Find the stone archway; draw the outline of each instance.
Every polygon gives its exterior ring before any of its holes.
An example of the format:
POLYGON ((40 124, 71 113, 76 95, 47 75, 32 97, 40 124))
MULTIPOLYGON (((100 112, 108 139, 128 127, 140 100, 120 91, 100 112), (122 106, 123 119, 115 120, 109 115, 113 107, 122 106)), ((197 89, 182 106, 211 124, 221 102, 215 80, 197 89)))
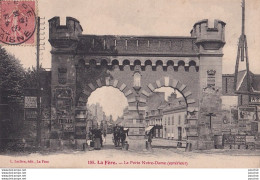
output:
MULTIPOLYGON (((117 89, 124 94, 128 102, 128 104, 133 101, 133 93, 131 89, 123 82, 117 79, 113 79, 109 77, 104 77, 106 78, 99 78, 95 80, 94 80, 90 83, 86 84, 79 94, 78 96, 77 105, 75 109, 75 132, 77 135, 76 127, 83 127, 87 126, 87 119, 85 119, 84 123, 80 122, 78 123, 77 119, 80 119, 78 114, 82 114, 82 115, 86 114, 87 109, 86 105, 87 105, 88 98, 90 97, 93 92, 99 88, 106 87, 112 87, 117 89)), ((85 140, 83 139, 86 139, 86 134, 85 132, 85 136, 82 136, 76 139, 77 148, 80 148, 82 144, 85 140)), ((87 117, 85 116, 81 116, 85 118, 87 117)))
POLYGON ((129 88, 128 88, 126 84, 117 79, 112 79, 109 77, 104 78, 106 79, 98 79, 94 82, 96 83, 88 83, 82 91, 79 96, 79 101, 86 102, 88 98, 91 94, 93 92, 98 88, 100 88, 106 86, 110 86, 116 88, 122 92, 125 96, 127 98, 128 102, 132 102, 132 97, 133 91, 129 88))
POLYGON ((166 76, 148 84, 147 86, 149 90, 143 90, 142 93, 146 98, 147 99, 151 93, 155 92, 156 89, 163 87, 170 87, 177 90, 182 95, 185 100, 186 104, 187 118, 187 123, 185 126, 185 128, 187 132, 187 139, 189 143, 194 143, 193 141, 194 137, 198 136, 197 131, 198 116, 199 112, 198 101, 197 95, 194 96, 191 89, 188 85, 182 83, 181 81, 168 76, 166 76))
POLYGON ((150 83, 147 85, 150 91, 150 92, 146 92, 144 89, 142 92, 142 94, 147 95, 151 92, 153 92, 156 88, 165 87, 170 87, 174 89, 176 89, 182 94, 185 99, 187 106, 188 107, 192 107, 192 103, 193 105, 196 101, 196 100, 192 98, 192 93, 187 86, 187 85, 181 83, 180 81, 170 77, 164 77, 160 79, 159 79, 152 83, 150 83))

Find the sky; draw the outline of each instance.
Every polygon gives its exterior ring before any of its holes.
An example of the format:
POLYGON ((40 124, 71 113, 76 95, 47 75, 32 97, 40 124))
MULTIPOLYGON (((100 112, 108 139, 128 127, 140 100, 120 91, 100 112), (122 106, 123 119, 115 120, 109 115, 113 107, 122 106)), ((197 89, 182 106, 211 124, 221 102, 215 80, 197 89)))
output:
MULTIPOLYGON (((190 36, 190 32, 195 22, 204 19, 209 19, 211 23, 215 19, 219 19, 226 22, 226 43, 223 50, 223 73, 234 73, 238 39, 241 33, 241 0, 130 0, 45 0, 40 0, 38 3, 38 13, 41 18, 46 18, 40 21, 46 23, 41 27, 46 29, 40 33, 46 33, 41 38, 45 44, 41 53, 41 58, 40 62, 44 68, 51 68, 51 57, 50 52, 51 48, 48 39, 48 20, 55 16, 61 16, 61 24, 65 24, 65 20, 66 16, 70 16, 79 20, 83 29, 83 34, 110 35, 136 35, 140 36, 144 35, 165 36, 190 36)), ((255 73, 260 74, 260 50, 260 37, 259 33, 260 25, 260 0, 246 0, 246 26, 245 31, 247 36, 250 65, 250 70, 255 73)), ((25 68, 35 66, 36 62, 36 47, 30 46, 5 46, 8 52, 16 56, 21 62, 25 68)), ((109 90, 103 91, 95 95, 93 99, 97 99, 103 94, 112 94, 115 92, 109 90)), ((104 109, 109 109, 109 107, 104 107, 104 109)), ((123 98, 118 96, 119 100, 123 98)))
MULTIPOLYGON (((45 18, 45 30, 45 42, 45 49, 42 53, 41 58, 41 62, 45 68, 50 68, 51 64, 50 45, 48 41, 48 20, 55 16, 61 16, 61 24, 65 24, 65 17, 70 16, 74 17, 80 21, 84 34, 93 34, 102 35, 106 34, 117 35, 142 35, 175 36, 190 36, 190 31, 194 23, 202 19, 208 19, 213 22, 213 19, 220 19, 227 23, 226 28, 226 44, 224 48, 223 67, 223 73, 233 73, 234 69, 236 56, 238 39, 241 33, 241 0, 148 0, 72 0, 45 0, 43 1, 38 1, 38 12, 40 16, 45 18)), ((260 0, 246 0, 246 31, 248 42, 250 65, 250 70, 256 73, 260 72, 260 66, 254 65, 259 62, 260 53, 259 49, 260 45, 260 36, 258 32, 260 28, 260 0)), ((35 54, 36 48, 29 46, 6 46, 7 50, 19 58, 24 67, 29 67, 35 64, 36 58, 35 54)))
POLYGON ((88 99, 88 103, 89 105, 99 103, 103 108, 104 113, 105 111, 106 116, 112 115, 113 120, 117 120, 117 118, 122 116, 123 114, 123 109, 129 105, 125 96, 119 89, 111 87, 102 87, 95 90, 95 91, 91 93, 90 97, 88 99), (109 94, 114 94, 112 95, 107 95, 109 94))
MULTIPOLYGON (((90 97, 88 99, 88 104, 90 105, 99 103, 103 108, 104 113, 105 111, 106 116, 111 115, 112 115, 113 120, 117 120, 117 118, 122 116, 124 108, 128 106, 127 98, 125 96, 119 89, 115 88, 108 86, 110 87, 102 87, 95 90, 95 91, 91 93, 90 97)), ((177 94, 177 98, 181 97, 182 96, 178 91, 174 91, 174 89, 170 87, 163 87, 155 89, 155 92, 165 92, 165 100, 167 101, 169 96, 173 93, 175 92, 177 94)))

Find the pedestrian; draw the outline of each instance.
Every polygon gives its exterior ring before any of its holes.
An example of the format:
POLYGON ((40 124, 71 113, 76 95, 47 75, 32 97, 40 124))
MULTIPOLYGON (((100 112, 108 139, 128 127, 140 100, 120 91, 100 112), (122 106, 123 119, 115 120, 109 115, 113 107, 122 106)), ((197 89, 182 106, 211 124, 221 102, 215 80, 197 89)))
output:
POLYGON ((104 145, 106 142, 106 131, 104 131, 102 135, 104 145))
POLYGON ((99 129, 96 130, 95 138, 99 138, 100 140, 101 147, 103 147, 102 133, 103 132, 99 129))
POLYGON ((148 135, 148 142, 151 143, 152 143, 152 132, 150 131, 148 135))

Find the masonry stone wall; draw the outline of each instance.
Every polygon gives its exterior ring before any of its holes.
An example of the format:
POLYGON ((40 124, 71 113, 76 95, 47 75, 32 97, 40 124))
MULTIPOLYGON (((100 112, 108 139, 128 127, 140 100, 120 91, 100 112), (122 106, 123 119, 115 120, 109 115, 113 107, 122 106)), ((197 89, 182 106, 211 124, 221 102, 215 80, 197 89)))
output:
MULTIPOLYGON (((225 23, 216 19, 214 27, 208 27, 208 21, 204 20, 196 23, 191 32, 191 37, 148 37, 126 36, 108 36, 82 35, 83 30, 80 25, 78 20, 67 16, 66 26, 60 26, 59 17, 55 17, 49 20, 50 28, 49 40, 52 46, 52 138, 55 139, 67 140, 66 144, 72 143, 79 149, 86 137, 84 130, 86 115, 86 103, 91 93, 102 86, 111 86, 118 89, 123 92, 128 101, 130 114, 134 120, 139 113, 145 113, 147 98, 156 88, 165 87, 171 87, 177 89, 184 97, 187 104, 187 116, 188 120, 187 131, 188 139, 197 145, 199 124, 198 116, 201 103, 199 100, 202 96, 203 89, 207 88, 208 75, 208 71, 215 73, 214 85, 221 93, 222 85, 222 48, 225 44, 224 33, 225 23), (133 89, 134 75, 137 70, 141 76, 141 88, 138 93, 133 89), (139 103, 137 108, 137 96, 140 96, 139 103)), ((137 126, 142 126, 142 124, 137 124, 137 126)))
POLYGON ((230 74, 232 75, 228 74, 224 74, 222 77, 222 94, 225 96, 230 96, 235 95, 234 88, 234 75, 230 74))

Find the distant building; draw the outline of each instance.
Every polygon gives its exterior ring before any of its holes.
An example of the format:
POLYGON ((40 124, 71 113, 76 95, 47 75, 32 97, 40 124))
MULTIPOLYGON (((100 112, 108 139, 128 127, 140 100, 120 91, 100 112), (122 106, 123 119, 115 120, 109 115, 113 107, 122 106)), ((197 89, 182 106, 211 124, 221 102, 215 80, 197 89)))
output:
POLYGON ((100 128, 103 132, 107 132, 108 126, 108 121, 104 120, 102 120, 100 124, 100 128))
POLYGON ((186 139, 186 134, 185 127, 184 127, 186 123, 186 116, 187 112, 185 99, 183 97, 179 98, 176 97, 176 94, 173 93, 169 98, 168 105, 163 110, 163 123, 162 121, 163 129, 163 138, 178 140, 180 141, 181 140, 186 139))
POLYGON ((117 118, 117 121, 116 119, 115 124, 122 126, 127 126, 128 124, 127 125, 127 120, 129 120, 129 116, 131 116, 131 114, 129 112, 128 107, 125 107, 123 111, 123 115, 117 118))
POLYGON ((222 130, 223 134, 233 133, 234 134, 242 133, 249 135, 255 135, 260 132, 260 122, 259 118, 260 106, 260 75, 249 72, 250 82, 249 93, 247 87, 248 82, 247 75, 247 70, 243 70, 238 72, 237 77, 237 82, 236 91, 234 91, 234 82, 235 74, 226 74, 222 75, 222 81, 223 85, 222 92, 222 108, 228 112, 223 117, 222 122, 222 130), (234 117, 233 109, 237 109, 234 117), (248 116, 244 116, 245 113, 248 116))
POLYGON ((124 126, 124 118, 122 117, 118 117, 116 121, 115 120, 115 124, 119 125, 120 126, 124 126))
POLYGON ((96 117, 97 116, 94 116, 90 110, 87 111, 86 120, 86 130, 87 138, 90 138, 91 130, 97 128, 98 128, 98 123, 96 117))
POLYGON ((163 127, 162 123, 163 113, 163 109, 166 107, 167 103, 165 100, 165 93, 163 92, 155 92, 149 96, 147 103, 147 108, 145 120, 146 120, 146 125, 149 126, 154 126, 153 131, 153 136, 157 138, 162 138, 163 136, 163 127))
POLYGON ((87 109, 91 112, 92 115, 96 117, 97 122, 100 124, 104 117, 103 107, 98 103, 95 104, 87 105, 87 109))

